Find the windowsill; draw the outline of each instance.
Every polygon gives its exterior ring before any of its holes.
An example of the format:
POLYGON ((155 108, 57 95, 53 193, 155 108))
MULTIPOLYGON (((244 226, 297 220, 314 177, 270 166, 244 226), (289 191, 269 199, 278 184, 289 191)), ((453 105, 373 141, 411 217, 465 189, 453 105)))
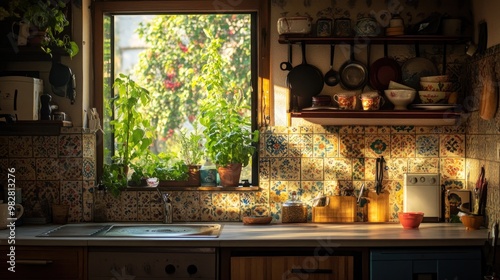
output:
MULTIPOLYGON (((220 186, 216 187, 204 186, 184 186, 186 187, 181 186, 163 187, 157 187, 162 191, 201 191, 224 192, 247 192, 260 191, 260 186, 242 187, 243 186, 237 187, 224 187, 220 186)), ((130 191, 156 191, 156 188, 146 187, 129 187, 125 190, 130 191)))

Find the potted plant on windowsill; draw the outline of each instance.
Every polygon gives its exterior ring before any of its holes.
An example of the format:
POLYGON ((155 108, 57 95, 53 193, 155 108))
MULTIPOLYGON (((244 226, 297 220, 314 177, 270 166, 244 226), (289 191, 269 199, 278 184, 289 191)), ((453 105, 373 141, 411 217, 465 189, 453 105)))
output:
MULTIPOLYGON (((148 91, 136 83, 128 76, 121 74, 115 79, 113 86, 118 94, 107 104, 108 115, 114 114, 114 118, 110 123, 115 142, 115 148, 114 153, 111 157, 111 164, 104 165, 103 183, 115 196, 127 187, 129 169, 134 163, 137 168, 142 159, 146 159, 150 156, 150 152, 149 148, 153 140, 152 128, 150 122, 141 111, 142 107, 148 104, 150 100, 150 96, 148 91)), ((135 172, 144 172, 139 170, 135 172)))
POLYGON ((258 130, 251 131, 251 119, 245 116, 244 112, 249 112, 249 108, 243 101, 241 91, 236 89, 232 86, 226 84, 222 74, 224 69, 229 69, 219 52, 220 46, 220 40, 212 38, 209 46, 207 46, 206 57, 207 61, 202 68, 202 74, 194 83, 202 83, 207 91, 207 97, 203 102, 200 109, 201 114, 200 123, 205 127, 204 132, 206 140, 205 146, 207 155, 212 162, 216 164, 220 179, 221 186, 226 187, 233 187, 238 186, 242 167, 248 165, 250 160, 256 149, 254 145, 258 140, 259 134, 258 130))
POLYGON ((27 39, 38 40, 38 42, 33 44, 38 44, 44 52, 52 56, 52 48, 61 48, 71 57, 75 56, 79 51, 78 44, 71 39, 70 35, 64 32, 66 28, 70 23, 67 16, 71 2, 59 0, 12 0, 5 4, 0 4, 0 21, 18 22, 20 21, 29 22, 30 26, 30 38, 27 39))
POLYGON ((204 137, 203 132, 199 128, 198 120, 196 120, 192 123, 193 129, 189 131, 186 129, 182 129, 178 131, 177 136, 178 141, 181 146, 179 153, 180 157, 182 158, 189 169, 189 175, 187 185, 190 186, 200 186, 200 173, 201 161, 204 155, 204 149, 203 145, 204 137))

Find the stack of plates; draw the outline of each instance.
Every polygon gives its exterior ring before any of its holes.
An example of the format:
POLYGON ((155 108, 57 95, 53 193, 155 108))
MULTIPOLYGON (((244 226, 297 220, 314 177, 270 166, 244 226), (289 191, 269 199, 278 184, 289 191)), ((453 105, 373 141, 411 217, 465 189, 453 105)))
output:
POLYGON ((411 106, 416 109, 439 110, 444 110, 454 108, 456 107, 457 99, 457 92, 453 91, 454 85, 449 79, 448 75, 443 75, 439 76, 426 76, 420 77, 420 81, 421 89, 418 93, 420 98, 421 104, 415 104, 411 106))

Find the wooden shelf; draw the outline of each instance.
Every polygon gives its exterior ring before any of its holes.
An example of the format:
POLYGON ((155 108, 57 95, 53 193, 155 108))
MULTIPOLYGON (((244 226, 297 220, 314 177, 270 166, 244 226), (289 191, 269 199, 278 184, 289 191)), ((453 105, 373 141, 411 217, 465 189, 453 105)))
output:
POLYGON ((0 135, 59 135, 61 127, 71 127, 73 123, 69 121, 47 120, 40 120, 36 121, 34 120, 32 121, 17 121, 13 123, 0 123, 0 135))
MULTIPOLYGON (((173 187, 158 187, 162 191, 201 191, 224 192, 245 192, 260 191, 260 187, 256 186, 246 187, 239 186, 241 187, 214 187, 196 186, 198 187, 188 186, 184 187, 180 186, 173 187)), ((126 187, 128 191, 156 191, 156 188, 144 187, 130 187, 126 187)))
POLYGON ((28 61, 50 61, 54 60, 59 61, 61 56, 69 56, 63 49, 55 47, 52 48, 52 56, 44 52, 40 47, 20 46, 17 53, 12 48, 4 47, 0 48, 0 57, 2 61, 13 61, 17 62, 28 61))
POLYGON ((315 111, 304 111, 291 113, 292 118, 300 118, 313 123, 324 125, 412 125, 427 126, 450 125, 454 125, 461 116, 461 112, 452 110, 446 111, 435 111, 415 110, 399 111, 391 110, 369 111, 347 111, 317 110, 315 111))
POLYGON ((406 35, 387 37, 320 37, 313 37, 305 35, 280 35, 278 41, 282 44, 295 43, 318 44, 391 44, 462 44, 472 39, 468 36, 451 37, 439 35, 426 36, 422 35, 406 35))

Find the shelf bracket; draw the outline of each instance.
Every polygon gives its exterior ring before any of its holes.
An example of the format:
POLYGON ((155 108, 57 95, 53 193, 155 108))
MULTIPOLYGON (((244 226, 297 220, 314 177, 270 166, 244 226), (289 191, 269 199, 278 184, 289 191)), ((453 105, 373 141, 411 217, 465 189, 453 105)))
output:
POLYGON ((442 75, 446 75, 447 65, 446 52, 447 54, 447 45, 445 42, 443 45, 443 49, 442 66, 442 75))

